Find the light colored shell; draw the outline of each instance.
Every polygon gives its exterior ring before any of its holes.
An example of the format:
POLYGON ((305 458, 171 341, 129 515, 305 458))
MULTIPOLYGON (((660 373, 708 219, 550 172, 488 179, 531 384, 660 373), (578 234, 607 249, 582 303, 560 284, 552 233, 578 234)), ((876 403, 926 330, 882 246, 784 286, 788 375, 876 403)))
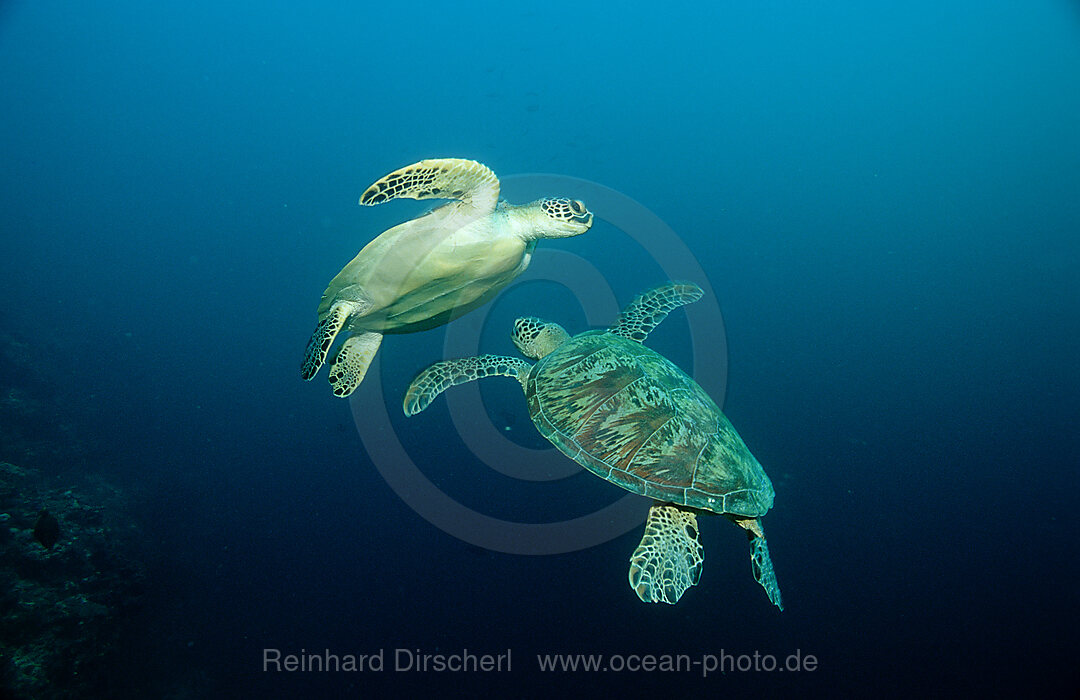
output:
POLYGON ((335 301, 356 301, 370 310, 349 320, 346 330, 372 330, 384 333, 404 333, 438 326, 483 304, 525 269, 536 241, 524 241, 508 227, 498 226, 500 220, 487 213, 483 216, 463 219, 458 210, 459 203, 450 203, 428 214, 393 227, 370 242, 329 282, 318 308, 319 318, 326 316, 335 301))
POLYGON ((331 364, 330 380, 335 396, 348 397, 364 378, 385 334, 420 331, 440 326, 490 301, 498 292, 527 268, 538 239, 581 235, 592 225, 593 216, 581 201, 546 197, 520 207, 498 201, 499 183, 493 171, 476 161, 444 158, 424 160, 388 174, 370 186, 359 199, 361 205, 377 205, 397 198, 454 200, 424 215, 389 229, 367 244, 327 285, 317 310, 318 322, 308 342, 301 366, 301 379, 310 380, 318 373, 340 333, 349 337, 331 364))
POLYGON ((770 480, 725 416, 699 385, 666 358, 635 341, 602 331, 591 331, 574 337, 535 365, 526 381, 526 392, 531 416, 539 431, 565 454, 599 476, 633 492, 662 501, 715 512, 750 517, 762 516, 773 504, 774 491, 770 480))

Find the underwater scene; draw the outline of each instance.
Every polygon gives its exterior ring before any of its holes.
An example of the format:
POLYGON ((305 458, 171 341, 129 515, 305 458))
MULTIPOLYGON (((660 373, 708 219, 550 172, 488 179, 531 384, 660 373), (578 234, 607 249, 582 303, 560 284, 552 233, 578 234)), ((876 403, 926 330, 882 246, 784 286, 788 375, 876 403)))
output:
POLYGON ((0 698, 521 698, 671 695, 785 697, 1074 697, 1079 693, 1080 441, 1080 4, 1073 2, 803 2, 447 4, 11 0, 0 11, 0 698))

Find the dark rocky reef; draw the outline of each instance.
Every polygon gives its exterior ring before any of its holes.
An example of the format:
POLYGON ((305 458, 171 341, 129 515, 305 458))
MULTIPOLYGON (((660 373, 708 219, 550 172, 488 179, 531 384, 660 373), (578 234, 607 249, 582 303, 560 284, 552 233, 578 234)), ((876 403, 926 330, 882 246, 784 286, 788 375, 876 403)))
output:
POLYGON ((110 665, 109 656, 131 613, 138 607, 146 576, 139 552, 140 531, 126 516, 128 509, 124 495, 99 477, 88 475, 77 484, 46 477, 37 470, 0 462, 0 620, 0 686, 13 698, 87 697, 108 694, 109 684, 104 670, 110 665), (34 534, 45 509, 56 522, 56 540, 47 548, 34 534))
POLYGON ((0 698, 27 698, 40 699, 114 696, 117 641, 124 635, 139 604, 147 576, 141 534, 131 515, 130 496, 98 474, 109 462, 95 446, 85 419, 46 374, 56 361, 46 351, 0 332, 0 698))

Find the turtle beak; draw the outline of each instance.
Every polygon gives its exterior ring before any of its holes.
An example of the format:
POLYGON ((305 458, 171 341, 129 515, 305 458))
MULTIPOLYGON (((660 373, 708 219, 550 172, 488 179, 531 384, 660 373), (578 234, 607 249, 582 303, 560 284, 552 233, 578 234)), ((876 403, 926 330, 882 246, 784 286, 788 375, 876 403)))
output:
POLYGON ((586 230, 591 227, 593 220, 593 214, 587 211, 583 214, 574 215, 572 220, 577 223, 583 225, 586 230))
POLYGON ((593 214, 588 211, 584 203, 580 200, 571 200, 570 207, 572 214, 572 220, 577 223, 584 225, 586 229, 592 226, 593 214))

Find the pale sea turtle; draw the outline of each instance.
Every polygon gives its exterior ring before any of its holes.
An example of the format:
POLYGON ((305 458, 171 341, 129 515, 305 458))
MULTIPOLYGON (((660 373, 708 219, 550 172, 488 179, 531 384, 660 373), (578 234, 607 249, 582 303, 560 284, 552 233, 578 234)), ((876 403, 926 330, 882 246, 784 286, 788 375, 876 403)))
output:
POLYGON ((695 381, 664 357, 640 343, 673 309, 697 300, 703 292, 696 284, 666 283, 642 294, 623 310, 615 324, 605 331, 589 331, 572 337, 559 325, 525 317, 514 322, 513 341, 523 354, 538 361, 534 366, 517 358, 489 355, 439 362, 422 371, 411 384, 403 401, 406 415, 416 415, 448 387, 492 375, 514 376, 523 387, 534 424, 559 450, 595 474, 634 493, 653 498, 643 538, 630 559, 629 584, 643 601, 674 604, 699 579, 704 559, 695 516, 703 512, 719 513, 746 530, 750 542, 752 571, 772 602, 782 610, 781 597, 760 519, 773 504, 774 490, 769 478, 720 409, 695 381))
POLYGON ((358 203, 371 206, 397 198, 454 200, 422 216, 389 229, 367 244, 330 282, 318 307, 318 323, 307 347, 300 375, 306 381, 314 377, 324 362, 335 338, 343 329, 351 332, 332 362, 328 376, 335 396, 348 397, 362 381, 384 335, 424 330, 441 325, 485 303, 527 268, 538 239, 576 236, 590 229, 593 217, 581 201, 546 197, 520 207, 499 201, 499 180, 489 168, 475 161, 458 159, 426 159, 382 177, 363 193, 358 203))

